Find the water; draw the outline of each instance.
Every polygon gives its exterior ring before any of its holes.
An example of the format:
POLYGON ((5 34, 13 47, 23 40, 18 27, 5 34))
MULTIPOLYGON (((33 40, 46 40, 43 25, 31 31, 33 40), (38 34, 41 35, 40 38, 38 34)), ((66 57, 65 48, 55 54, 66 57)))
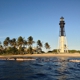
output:
POLYGON ((55 57, 51 58, 36 58, 36 60, 30 61, 16 61, 4 60, 0 60, 0 80, 80 80, 80 63, 73 62, 69 62, 66 60, 71 59, 79 59, 80 61, 80 58, 66 58, 65 61, 62 61, 63 58, 58 58, 55 57))

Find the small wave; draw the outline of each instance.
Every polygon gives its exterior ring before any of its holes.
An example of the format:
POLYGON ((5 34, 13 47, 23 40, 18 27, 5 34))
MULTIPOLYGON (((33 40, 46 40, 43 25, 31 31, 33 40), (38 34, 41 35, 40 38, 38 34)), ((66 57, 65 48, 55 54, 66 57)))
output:
POLYGON ((79 67, 80 69, 80 63, 76 65, 78 66, 76 67, 79 67))
POLYGON ((50 68, 49 66, 47 70, 52 70, 51 66, 50 68))
POLYGON ((75 68, 73 67, 71 67, 68 69, 75 70, 75 68))
POLYGON ((32 65, 39 66, 43 66, 43 64, 37 63, 36 63, 32 65))
POLYGON ((44 73, 37 73, 36 75, 40 77, 45 77, 47 75, 44 73))
POLYGON ((72 74, 68 71, 65 71, 62 73, 67 74, 72 74))

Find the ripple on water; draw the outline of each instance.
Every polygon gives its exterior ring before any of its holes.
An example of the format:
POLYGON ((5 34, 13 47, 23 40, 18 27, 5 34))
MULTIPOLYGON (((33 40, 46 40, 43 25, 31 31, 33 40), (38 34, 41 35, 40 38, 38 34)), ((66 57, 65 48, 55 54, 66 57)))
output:
MULTIPOLYGON (((35 61, 25 61, 21 62, 13 61, 0 61, 0 80, 80 80, 80 63, 65 62, 64 60, 64 62, 60 62, 56 61, 58 59, 56 58, 38 58, 40 59, 36 59, 35 61)), ((74 59, 73 57, 72 59, 74 59)))
POLYGON ((39 63, 34 63, 33 65, 38 67, 39 66, 43 66, 45 64, 39 63))

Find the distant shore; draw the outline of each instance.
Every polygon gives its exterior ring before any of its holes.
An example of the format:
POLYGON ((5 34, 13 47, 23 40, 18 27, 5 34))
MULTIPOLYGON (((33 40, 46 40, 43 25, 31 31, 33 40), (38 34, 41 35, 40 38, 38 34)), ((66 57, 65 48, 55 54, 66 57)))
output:
POLYGON ((0 58, 11 57, 17 58, 20 57, 80 57, 80 53, 45 53, 41 54, 30 54, 18 55, 0 55, 0 58))

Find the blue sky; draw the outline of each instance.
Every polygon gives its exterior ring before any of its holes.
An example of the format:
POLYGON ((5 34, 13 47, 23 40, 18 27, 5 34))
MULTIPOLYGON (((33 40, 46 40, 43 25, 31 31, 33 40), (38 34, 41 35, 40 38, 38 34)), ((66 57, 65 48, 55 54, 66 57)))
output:
MULTIPOLYGON (((1 43, 6 37, 14 38, 18 38, 20 36, 25 37, 26 41, 28 37, 31 36, 33 37, 34 41, 41 40, 43 43, 48 42, 50 44, 51 48, 51 50, 56 49, 58 46, 59 30, 59 25, 60 17, 63 16, 66 24, 65 23, 66 38, 67 36, 68 45, 69 49, 75 49, 80 50, 80 0, 0 0, 0 39, 1 43)), ((45 50, 44 47, 43 49, 45 50)))

